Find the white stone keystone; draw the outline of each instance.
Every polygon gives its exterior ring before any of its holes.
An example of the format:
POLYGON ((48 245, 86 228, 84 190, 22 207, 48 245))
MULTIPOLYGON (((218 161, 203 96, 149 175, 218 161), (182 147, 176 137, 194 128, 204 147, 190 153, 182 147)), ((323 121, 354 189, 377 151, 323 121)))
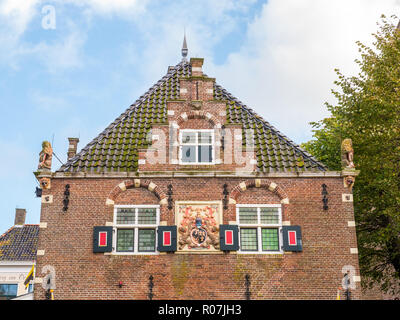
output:
POLYGON ((257 188, 261 187, 261 179, 255 179, 255 187, 257 188))
POLYGON ((156 184, 155 184, 152 182, 151 182, 148 187, 148 190, 151 191, 152 191, 157 187, 156 184))
POLYGON ((277 187, 277 184, 276 184, 272 182, 271 183, 268 188, 269 188, 270 191, 274 191, 277 187))
POLYGON ((239 185, 239 186, 244 192, 246 190, 246 186, 245 182, 241 182, 239 185))
POLYGON ((285 198, 281 200, 281 204, 289 204, 289 198, 285 198))
POLYGON ((124 182, 120 183, 118 186, 121 190, 122 191, 126 191, 126 186, 124 182))
POLYGON ((113 206, 114 205, 114 201, 110 199, 107 199, 106 201, 106 205, 109 206, 113 206))
POLYGON ((134 179, 134 186, 137 188, 141 187, 140 186, 140 179, 134 179))
POLYGON ((229 198, 229 204, 236 204, 236 202, 233 198, 229 198))

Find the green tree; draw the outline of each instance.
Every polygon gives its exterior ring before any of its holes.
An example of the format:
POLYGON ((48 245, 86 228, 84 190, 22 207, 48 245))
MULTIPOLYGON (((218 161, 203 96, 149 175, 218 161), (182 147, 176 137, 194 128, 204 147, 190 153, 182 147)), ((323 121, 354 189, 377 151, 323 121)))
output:
POLYGON ((360 173, 353 188, 355 217, 357 224, 357 234, 359 249, 360 268, 364 286, 369 287, 374 284, 379 284, 384 291, 392 293, 400 293, 400 140, 400 31, 394 22, 398 19, 394 16, 389 19, 382 15, 378 32, 374 36, 373 46, 369 47, 357 41, 361 58, 356 61, 360 69, 358 76, 346 77, 337 69, 338 80, 334 82, 339 90, 331 90, 338 102, 334 105, 325 103, 332 116, 321 121, 312 123, 314 139, 302 145, 305 149, 323 162, 332 170, 341 170, 341 141, 345 138, 351 138, 353 142, 355 164, 360 173))

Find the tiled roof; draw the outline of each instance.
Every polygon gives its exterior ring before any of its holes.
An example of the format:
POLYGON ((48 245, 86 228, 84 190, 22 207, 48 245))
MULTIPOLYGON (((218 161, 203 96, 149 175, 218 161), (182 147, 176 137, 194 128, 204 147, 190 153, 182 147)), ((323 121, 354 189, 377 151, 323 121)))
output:
POLYGON ((0 261, 32 261, 36 260, 36 256, 38 239, 39 229, 39 225, 31 225, 27 224, 20 227, 14 226, 12 227, 2 235, 0 237, 0 261))
MULTIPOLYGON (((188 62, 183 61, 174 67, 168 67, 168 73, 135 102, 100 134, 58 170, 65 172, 123 172, 138 171, 138 148, 144 148, 148 146, 147 135, 153 124, 167 124, 167 100, 179 99, 179 78, 191 76, 191 67, 188 62)), ((257 164, 257 170, 263 172, 293 172, 316 171, 327 171, 325 165, 318 161, 285 136, 219 85, 214 84, 214 98, 218 100, 227 101, 227 123, 241 124, 245 130, 251 128, 255 130, 255 140, 257 164)))

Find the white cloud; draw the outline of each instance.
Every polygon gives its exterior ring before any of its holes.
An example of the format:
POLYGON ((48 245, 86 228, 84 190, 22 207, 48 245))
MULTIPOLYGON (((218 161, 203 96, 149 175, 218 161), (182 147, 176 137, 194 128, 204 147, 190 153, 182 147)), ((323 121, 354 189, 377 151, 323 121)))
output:
POLYGON ((36 12, 36 5, 42 0, 2 0, 0 3, 0 14, 1 18, 4 22, 10 26, 12 32, 16 35, 20 35, 25 31, 27 26, 36 12))
POLYGON ((117 14, 129 17, 133 17, 145 12, 148 0, 52 0, 48 1, 42 0, 0 0, 0 43, 2 44, 0 48, 0 55, 1 63, 17 69, 19 68, 19 63, 23 57, 32 56, 37 57, 47 68, 52 73, 71 68, 80 67, 83 63, 81 50, 86 40, 86 30, 77 28, 72 21, 64 17, 64 20, 68 21, 66 30, 70 32, 60 31, 58 41, 33 43, 21 41, 21 38, 28 29, 29 25, 38 14, 42 14, 41 10, 44 5, 54 5, 56 16, 61 13, 66 6, 71 5, 80 8, 88 21, 97 15, 110 15, 117 14))
POLYGON ((383 12, 388 16, 398 13, 400 8, 400 1, 392 0, 383 1, 375 0, 332 0, 270 0, 263 7, 261 14, 249 26, 247 32, 247 42, 239 52, 231 54, 223 66, 210 66, 218 81, 275 126, 297 142, 301 142, 310 138, 310 121, 318 120, 327 115, 324 105, 324 101, 334 101, 330 91, 336 78, 333 68, 338 68, 346 74, 352 75, 358 72, 354 60, 359 56, 355 42, 359 40, 370 45, 372 38, 371 33, 376 32, 377 28, 376 23, 383 12))

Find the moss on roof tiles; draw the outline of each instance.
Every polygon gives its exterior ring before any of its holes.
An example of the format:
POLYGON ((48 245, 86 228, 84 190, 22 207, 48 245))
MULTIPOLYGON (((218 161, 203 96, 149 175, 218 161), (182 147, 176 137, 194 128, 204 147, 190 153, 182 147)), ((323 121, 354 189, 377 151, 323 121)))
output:
POLYGON ((36 260, 37 244, 38 240, 39 226, 37 225, 25 225, 22 227, 14 227, 10 228, 7 232, 0 236, 0 261, 32 261, 36 260))
MULTIPOLYGON (((179 78, 191 77, 191 68, 188 62, 182 62, 174 67, 169 68, 168 73, 133 104, 113 122, 96 138, 57 171, 71 172, 94 171, 98 172, 137 171, 138 167, 138 158, 137 149, 149 147, 148 134, 153 124, 167 124, 167 114, 166 101, 171 98, 177 99, 179 95, 179 78)), ((216 101, 226 101, 226 124, 242 124, 243 129, 255 129, 254 139, 257 163, 257 170, 265 172, 290 171, 327 171, 326 167, 301 149, 258 115, 217 84, 214 84, 213 96, 216 101)), ((241 144, 246 145, 245 138, 241 144)))

